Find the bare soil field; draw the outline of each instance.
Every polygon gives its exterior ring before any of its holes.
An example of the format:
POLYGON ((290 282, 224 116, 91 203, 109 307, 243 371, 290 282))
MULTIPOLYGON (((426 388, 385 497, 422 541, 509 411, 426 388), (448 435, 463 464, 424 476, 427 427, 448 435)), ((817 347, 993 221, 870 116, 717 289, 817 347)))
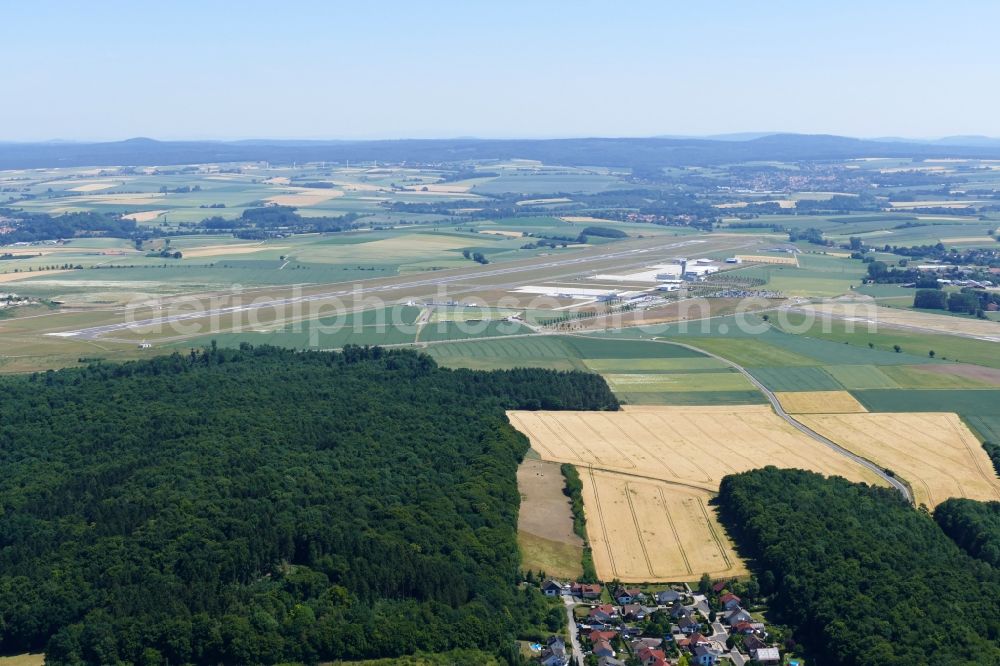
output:
POLYGON ((981 381, 985 383, 996 385, 1000 385, 1000 369, 986 367, 964 363, 962 364, 925 364, 918 369, 922 372, 945 375, 951 375, 981 381))
POLYGON ((861 414, 831 414, 801 415, 798 420, 855 453, 891 470, 911 484, 917 503, 933 508, 949 497, 960 497, 988 501, 1000 500, 1000 483, 986 454, 976 437, 954 413, 865 413, 861 414))
POLYGON ((979 337, 993 341, 1000 341, 1000 323, 988 320, 968 319, 960 317, 882 307, 866 303, 859 304, 843 303, 823 303, 799 307, 802 311, 815 313, 819 315, 829 315, 856 321, 863 324, 875 324, 882 326, 919 329, 944 333, 958 333, 979 337))
POLYGON ((736 258, 744 262, 758 263, 780 265, 787 265, 800 266, 797 257, 793 256, 786 257, 766 255, 736 255, 736 258))
POLYGON ((774 392, 783 409, 790 414, 827 414, 867 412, 864 406, 859 402, 847 391, 801 391, 799 392, 774 392))
POLYGON ((682 581, 696 580, 704 571, 717 578, 746 574, 745 564, 735 553, 708 503, 712 496, 709 492, 677 487, 669 484, 590 469, 582 472, 584 502, 588 512, 588 535, 598 576, 606 580, 617 579, 628 582, 682 581))
POLYGON ((526 569, 543 570, 550 576, 574 578, 582 573, 581 563, 583 542, 573 531, 573 518, 570 501, 563 493, 564 481, 559 464, 527 458, 519 466, 517 474, 521 503, 518 521, 518 538, 522 553, 522 566, 526 569))
POLYGON ((673 407, 667 406, 627 406, 620 412, 520 411, 507 412, 512 424, 529 437, 533 447, 544 459, 630 475, 642 479, 660 480, 691 488, 716 492, 722 476, 765 466, 778 464, 875 484, 880 481, 875 475, 796 430, 775 414, 769 405, 673 407))

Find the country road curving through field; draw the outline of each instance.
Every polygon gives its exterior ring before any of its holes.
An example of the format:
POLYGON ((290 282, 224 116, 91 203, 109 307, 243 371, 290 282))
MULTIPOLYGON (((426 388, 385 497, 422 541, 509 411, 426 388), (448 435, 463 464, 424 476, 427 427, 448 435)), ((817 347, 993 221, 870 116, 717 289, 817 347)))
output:
POLYGON ((881 467, 870 461, 852 452, 800 422, 784 410, 775 394, 756 378, 744 367, 726 358, 689 344, 651 338, 650 342, 672 345, 688 349, 706 355, 726 364, 739 372, 744 376, 767 397, 777 415, 804 434, 868 469, 901 493, 909 504, 914 504, 913 496, 908 486, 900 480, 889 474, 881 467))

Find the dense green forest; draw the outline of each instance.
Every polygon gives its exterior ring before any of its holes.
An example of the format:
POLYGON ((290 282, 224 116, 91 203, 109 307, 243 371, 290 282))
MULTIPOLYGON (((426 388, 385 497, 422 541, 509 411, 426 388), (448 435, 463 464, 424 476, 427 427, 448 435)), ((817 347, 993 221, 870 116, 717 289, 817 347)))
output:
POLYGON ((325 216, 304 218, 296 212, 297 208, 289 206, 263 206, 244 210, 240 218, 228 219, 218 216, 207 218, 200 223, 201 228, 213 231, 224 230, 233 231, 236 236, 243 238, 264 238, 279 234, 329 232, 345 231, 357 227, 356 222, 361 216, 356 213, 349 213, 339 216, 325 216))
POLYGON ((771 619, 788 625, 812 656, 809 664, 907 666, 919 664, 1000 664, 1000 578, 995 570, 963 553, 926 514, 912 508, 893 490, 851 483, 839 477, 829 478, 810 472, 769 467, 723 478, 719 494, 720 516, 755 569, 764 594, 770 595, 771 619))
POLYGON ((79 236, 102 236, 122 238, 130 238, 136 233, 137 227, 135 221, 123 219, 120 215, 107 213, 77 212, 53 216, 45 213, 32 213, 0 208, 0 217, 12 222, 12 230, 0 233, 0 243, 31 242, 46 240, 67 239, 79 236))
POLYGON ((1000 569, 1000 502, 981 502, 968 499, 952 498, 940 504, 935 510, 934 517, 944 532, 970 555, 1000 569))
POLYGON ((439 369, 430 357, 413 352, 349 347, 342 353, 299 353, 272 347, 212 349, 118 365, 100 365, 0 380, 0 613, 0 647, 5 653, 45 649, 49 664, 265 663, 382 657, 474 647, 516 662, 513 639, 543 625, 550 609, 536 590, 518 588, 516 467, 529 445, 503 415, 506 408, 617 409, 617 402, 599 375, 536 370, 485 372, 439 369))

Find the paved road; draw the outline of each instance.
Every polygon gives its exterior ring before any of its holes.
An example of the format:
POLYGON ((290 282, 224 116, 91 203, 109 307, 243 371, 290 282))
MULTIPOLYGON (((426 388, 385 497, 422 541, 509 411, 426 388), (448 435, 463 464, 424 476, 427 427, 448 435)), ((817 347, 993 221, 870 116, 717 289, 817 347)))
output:
POLYGON ((654 342, 678 346, 707 355, 724 363, 741 373, 757 388, 765 395, 778 415, 796 429, 831 449, 870 470, 900 492, 910 504, 914 504, 911 491, 903 482, 888 474, 881 467, 862 457, 857 455, 798 421, 784 410, 774 393, 760 382, 745 368, 727 359, 694 346, 683 343, 661 340, 654 340, 654 342))
POLYGON ((565 593, 562 597, 566 609, 568 625, 568 631, 570 638, 573 660, 577 666, 583 666, 584 660, 583 653, 578 638, 578 631, 576 621, 574 615, 574 609, 577 604, 573 597, 565 593))

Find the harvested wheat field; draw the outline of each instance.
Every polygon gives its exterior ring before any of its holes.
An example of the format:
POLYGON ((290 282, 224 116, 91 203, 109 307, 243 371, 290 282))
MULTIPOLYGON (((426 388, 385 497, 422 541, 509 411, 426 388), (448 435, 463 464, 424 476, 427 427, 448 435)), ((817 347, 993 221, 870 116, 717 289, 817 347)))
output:
POLYGON ((151 211, 146 211, 122 215, 123 219, 129 219, 138 223, 148 222, 154 220, 161 215, 169 211, 166 210, 153 210, 151 211))
POLYGON ((23 271, 14 273, 4 273, 0 274, 0 283, 4 283, 18 281, 43 276, 70 272, 71 269, 53 269, 51 270, 23 271))
POLYGON ((599 577, 638 582, 694 580, 707 571, 716 578, 745 573, 745 566, 734 554, 708 503, 725 475, 770 465, 796 467, 874 484, 880 481, 871 472, 820 444, 788 425, 766 405, 747 406, 697 407, 629 406, 618 412, 507 412, 512 424, 529 437, 533 448, 543 459, 576 464, 584 482, 583 498, 588 517, 587 532, 599 577))
POLYGON ((614 223, 614 220, 607 219, 588 216, 560 216, 559 219, 566 222, 573 223, 604 223, 602 224, 614 223))
POLYGON ((717 578, 746 574, 745 564, 736 554, 708 504, 713 493, 674 486, 667 483, 629 477, 614 473, 583 469, 581 474, 584 501, 588 514, 588 535, 598 576, 605 580, 617 579, 628 582, 644 582, 696 580, 704 571, 717 578))
POLYGON ((933 508, 949 497, 960 497, 988 501, 1000 500, 1000 483, 984 450, 975 436, 954 413, 866 413, 862 414, 844 414, 804 415, 797 417, 799 421, 855 453, 893 471, 911 485, 917 503, 933 508))
POLYGON ((780 256, 760 255, 736 255, 737 259, 743 262, 782 265, 788 265, 799 266, 798 258, 794 256, 788 256, 784 257, 780 256))
POLYGON ((344 192, 340 190, 330 189, 308 188, 301 188, 284 193, 272 196, 266 199, 267 202, 283 206, 305 207, 314 206, 334 198, 343 196, 344 192))
POLYGON ((255 243, 253 244, 243 244, 225 245, 205 246, 183 251, 183 257, 188 258, 211 257, 218 256, 246 254, 269 250, 276 250, 287 249, 287 246, 272 246, 255 243))
POLYGON ((71 188, 67 191, 78 192, 90 192, 108 189, 122 185, 124 182, 119 181, 115 182, 98 182, 88 183, 71 188))
POLYGON ((775 414, 768 404, 712 407, 628 406, 619 412, 511 411, 508 415, 513 425, 528 436, 534 449, 545 459, 623 473, 641 478, 665 481, 715 493, 723 476, 769 465, 806 469, 829 475, 839 475, 851 480, 877 484, 880 480, 869 471, 796 430, 775 414))
POLYGON ((803 391, 799 392, 774 392, 784 410, 791 414, 830 414, 867 412, 866 408, 847 391, 803 391))

